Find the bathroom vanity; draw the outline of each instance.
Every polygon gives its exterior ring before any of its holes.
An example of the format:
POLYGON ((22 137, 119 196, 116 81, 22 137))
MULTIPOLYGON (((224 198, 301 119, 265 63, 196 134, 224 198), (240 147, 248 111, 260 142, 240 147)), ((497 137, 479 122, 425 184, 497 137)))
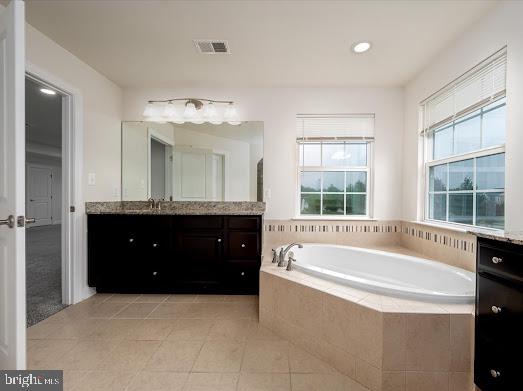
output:
POLYGON ((491 234, 481 234, 475 233, 478 237, 475 333, 475 351, 474 380, 476 385, 483 391, 493 390, 497 391, 523 389, 521 354, 523 346, 523 235, 507 235, 499 236, 491 234))
POLYGON ((263 202, 163 202, 160 209, 153 208, 146 202, 116 202, 112 203, 86 203, 88 218, 88 284, 99 292, 126 293, 198 293, 242 294, 257 294, 262 242, 262 217, 265 207, 263 202))

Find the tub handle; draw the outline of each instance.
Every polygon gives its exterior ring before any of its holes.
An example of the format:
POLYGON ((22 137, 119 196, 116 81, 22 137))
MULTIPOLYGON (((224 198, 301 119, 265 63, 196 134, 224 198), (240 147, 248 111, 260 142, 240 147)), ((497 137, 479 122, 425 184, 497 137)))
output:
POLYGON ((494 256, 493 258, 492 256, 492 261, 494 264, 498 264, 503 262, 503 258, 494 256))
POLYGON ((501 376, 500 372, 494 369, 491 369, 490 372, 491 377, 496 378, 500 377, 501 376))
POLYGON ((273 249, 271 250, 272 256, 272 263, 277 263, 277 254, 275 249, 273 249))
POLYGON ((501 307, 495 306, 495 305, 491 307, 492 312, 495 314, 497 314, 501 313, 502 310, 501 307))

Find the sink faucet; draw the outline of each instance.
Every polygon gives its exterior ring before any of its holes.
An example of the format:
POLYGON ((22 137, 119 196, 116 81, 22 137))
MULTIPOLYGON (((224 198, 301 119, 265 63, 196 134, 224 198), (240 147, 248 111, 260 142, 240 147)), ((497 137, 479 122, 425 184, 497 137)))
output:
POLYGON ((283 247, 280 251, 279 256, 279 260, 278 265, 279 267, 283 267, 286 266, 285 259, 285 257, 288 252, 292 247, 297 246, 299 247, 297 248, 303 248, 303 245, 299 243, 293 243, 289 245, 284 249, 283 247))
POLYGON ((148 199, 150 209, 155 209, 156 205, 156 201, 152 197, 148 199))

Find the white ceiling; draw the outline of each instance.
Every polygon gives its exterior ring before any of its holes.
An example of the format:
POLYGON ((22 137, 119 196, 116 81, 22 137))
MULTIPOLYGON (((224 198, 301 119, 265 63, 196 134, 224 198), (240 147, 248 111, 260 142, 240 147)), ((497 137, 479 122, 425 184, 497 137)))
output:
POLYGON ((299 86, 402 85, 414 76, 470 25, 494 6, 495 0, 412 1, 394 0, 357 1, 91 1, 80 0, 70 1, 26 0, 26 14, 29 23, 122 87, 191 86, 299 86), (192 39, 226 39, 229 43, 232 55, 203 55, 198 53, 192 39), (371 40, 374 46, 369 53, 362 55, 351 54, 350 45, 357 40, 371 40))
POLYGON ((49 95, 43 94, 40 90, 43 86, 26 77, 25 89, 26 109, 26 142, 40 144, 57 148, 61 148, 62 116, 62 101, 60 95, 49 95))

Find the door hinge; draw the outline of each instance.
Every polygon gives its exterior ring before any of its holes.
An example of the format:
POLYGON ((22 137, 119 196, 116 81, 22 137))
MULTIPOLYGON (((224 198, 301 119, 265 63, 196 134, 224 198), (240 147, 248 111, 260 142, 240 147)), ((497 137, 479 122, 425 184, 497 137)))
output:
POLYGON ((75 212, 75 206, 70 206, 70 212, 73 213, 75 212))

